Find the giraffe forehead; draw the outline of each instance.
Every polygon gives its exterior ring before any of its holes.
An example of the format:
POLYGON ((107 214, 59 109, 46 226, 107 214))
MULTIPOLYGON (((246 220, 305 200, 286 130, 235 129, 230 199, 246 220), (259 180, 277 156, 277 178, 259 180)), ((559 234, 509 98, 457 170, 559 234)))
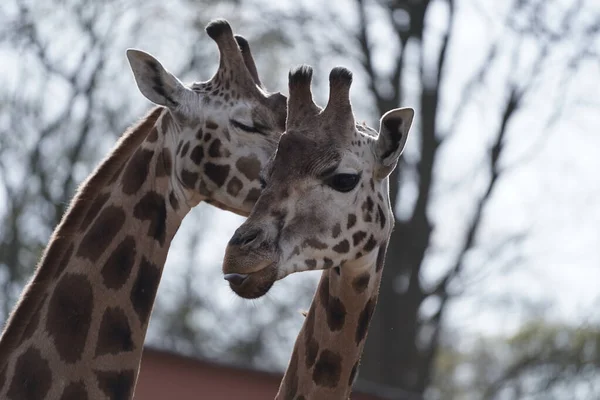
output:
POLYGON ((316 141, 301 134, 289 133, 282 136, 278 148, 275 158, 269 168, 274 177, 279 177, 283 178, 290 177, 316 176, 337 165, 342 158, 338 148, 334 143, 328 140, 316 141))

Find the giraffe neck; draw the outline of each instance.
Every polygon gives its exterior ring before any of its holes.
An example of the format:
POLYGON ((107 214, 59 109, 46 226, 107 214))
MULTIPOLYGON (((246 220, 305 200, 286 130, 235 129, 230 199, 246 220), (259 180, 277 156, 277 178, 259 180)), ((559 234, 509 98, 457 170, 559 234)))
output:
POLYGON ((323 271, 321 279, 301 330, 295 343, 291 359, 278 392, 277 399, 344 399, 349 398, 366 338, 369 324, 376 305, 387 244, 383 244, 376 252, 376 257, 371 257, 361 265, 343 266, 323 271))
POLYGON ((165 109, 156 108, 139 125, 124 135, 114 150, 81 187, 54 233, 33 278, 8 322, 0 342, 0 398, 15 399, 40 398, 50 399, 75 398, 132 398, 148 322, 170 243, 189 207, 178 200, 171 181, 174 153, 169 136, 161 133, 162 122, 171 115, 165 109))

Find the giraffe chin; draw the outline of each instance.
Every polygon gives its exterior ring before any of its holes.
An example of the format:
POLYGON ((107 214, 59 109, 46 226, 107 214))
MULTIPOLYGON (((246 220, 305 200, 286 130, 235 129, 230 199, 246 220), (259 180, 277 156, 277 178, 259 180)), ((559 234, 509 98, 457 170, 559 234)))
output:
POLYGON ((229 285, 232 290, 239 296, 246 299, 256 299, 266 294, 277 279, 277 263, 273 262, 260 270, 247 274, 245 279, 240 283, 236 283, 230 282, 229 285))

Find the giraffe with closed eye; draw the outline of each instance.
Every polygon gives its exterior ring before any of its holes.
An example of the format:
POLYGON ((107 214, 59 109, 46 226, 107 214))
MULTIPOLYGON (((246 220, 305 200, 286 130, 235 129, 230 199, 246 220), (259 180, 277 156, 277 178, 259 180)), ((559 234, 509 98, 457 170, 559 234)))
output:
POLYGON ((260 193, 258 174, 273 152, 284 128, 286 113, 286 98, 279 93, 269 94, 262 88, 248 44, 242 36, 235 37, 229 24, 223 20, 215 20, 205 28, 220 50, 220 64, 216 74, 208 81, 185 86, 148 53, 129 49, 127 56, 140 91, 157 106, 139 123, 125 132, 112 151, 81 186, 52 236, 32 279, 23 292, 0 337, 0 398, 12 400, 129 399, 133 397, 146 331, 170 243, 187 213, 202 200, 246 216, 260 193))
POLYGON ((391 110, 382 116, 378 133, 365 125, 355 123, 349 97, 352 74, 345 67, 331 70, 329 101, 323 110, 312 101, 311 87, 312 69, 304 65, 290 72, 287 127, 279 142, 277 152, 262 171, 263 191, 246 222, 238 228, 228 244, 222 270, 233 291, 242 297, 255 298, 266 294, 275 282, 294 272, 323 269, 317 291, 295 344, 289 364, 276 399, 348 399, 355 379, 370 320, 376 305, 387 245, 394 222, 389 196, 388 177, 394 169, 406 143, 414 112, 409 108, 391 110))

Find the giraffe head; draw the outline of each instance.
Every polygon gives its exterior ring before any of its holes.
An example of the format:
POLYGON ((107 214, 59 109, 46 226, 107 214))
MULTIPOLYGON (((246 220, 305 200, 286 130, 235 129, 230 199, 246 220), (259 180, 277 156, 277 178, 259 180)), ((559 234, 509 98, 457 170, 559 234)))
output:
POLYGON ((245 215, 249 213, 260 192, 259 172, 274 151, 280 136, 285 128, 286 98, 279 93, 269 94, 262 87, 248 43, 242 36, 234 36, 228 21, 216 19, 206 27, 206 32, 217 44, 220 55, 220 64, 217 72, 210 80, 186 86, 164 68, 158 60, 143 51, 129 49, 127 54, 136 82, 143 95, 156 104, 169 109, 169 118, 163 118, 161 126, 166 137, 167 144, 171 149, 173 170, 176 178, 181 184, 181 194, 191 207, 203 199, 219 207, 245 215))
POLYGON ((361 275, 361 266, 375 264, 379 248, 388 238, 393 225, 393 216, 389 201, 387 176, 393 171, 404 148, 414 113, 412 109, 406 108, 389 111, 381 118, 379 133, 364 125, 355 123, 349 97, 352 76, 350 71, 339 67, 332 70, 330 76, 330 92, 327 106, 321 110, 312 100, 311 87, 312 69, 302 66, 290 72, 287 131, 281 138, 276 152, 261 173, 263 191, 248 219, 237 230, 229 242, 224 260, 223 271, 233 290, 242 297, 253 298, 261 296, 269 290, 273 283, 291 273, 306 270, 336 268, 336 272, 361 275))

